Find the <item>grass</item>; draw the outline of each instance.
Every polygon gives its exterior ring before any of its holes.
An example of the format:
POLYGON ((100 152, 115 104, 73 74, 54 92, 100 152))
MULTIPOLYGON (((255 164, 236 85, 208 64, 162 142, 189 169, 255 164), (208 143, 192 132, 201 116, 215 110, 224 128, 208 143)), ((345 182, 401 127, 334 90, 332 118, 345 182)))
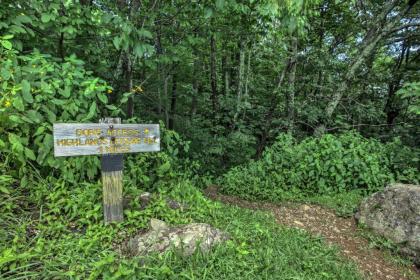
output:
POLYGON ((351 217, 356 211, 358 206, 364 197, 359 191, 348 191, 350 192, 345 192, 333 194, 323 195, 317 195, 305 197, 299 200, 299 202, 306 202, 318 204, 334 210, 338 216, 345 217, 351 217))
MULTIPOLYGON (((42 213, 34 218, 31 212, 19 210, 1 205, 0 218, 1 225, 0 232, 0 279, 7 279, 309 279, 362 279, 354 264, 339 257, 336 249, 326 245, 322 239, 311 237, 303 231, 281 227, 274 222, 274 218, 266 213, 222 205, 205 199, 199 191, 188 182, 182 182, 155 194, 152 204, 143 211, 136 209, 137 205, 135 201, 125 210, 125 223, 118 225, 103 225, 101 214, 101 196, 96 197, 98 184, 71 189, 62 185, 52 190, 41 184, 34 190, 44 206, 42 213), (122 241, 140 229, 145 228, 150 217, 156 217, 173 224, 185 223, 193 221, 209 223, 231 234, 231 240, 216 247, 208 255, 197 252, 192 257, 183 257, 173 252, 132 258, 119 254, 117 248, 122 241), (187 210, 171 210, 164 203, 166 197, 171 197, 189 205, 187 210), (73 201, 69 205, 63 204, 67 201, 73 201)), ((141 191, 136 189, 125 190, 133 195, 141 191)), ((28 195, 28 202, 36 203, 28 195)))

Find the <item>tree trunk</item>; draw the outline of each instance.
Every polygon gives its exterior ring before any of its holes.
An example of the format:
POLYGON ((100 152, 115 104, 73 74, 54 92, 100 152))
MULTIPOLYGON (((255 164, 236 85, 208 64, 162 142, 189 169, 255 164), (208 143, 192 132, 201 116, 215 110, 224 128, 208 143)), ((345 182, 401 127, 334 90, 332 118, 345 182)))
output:
MULTIPOLYGON (((129 52, 126 52, 126 73, 125 78, 127 83, 126 90, 127 92, 131 92, 132 90, 133 85, 132 70, 132 63, 129 52)), ((127 107, 127 118, 132 118, 134 114, 134 100, 133 96, 130 96, 128 100, 127 107)))
POLYGON ((287 89, 286 101, 287 115, 287 120, 288 124, 287 127, 288 133, 294 134, 293 133, 294 126, 295 104, 295 79, 296 75, 297 53, 297 38, 293 36, 292 41, 292 52, 291 57, 289 63, 289 67, 290 69, 288 81, 289 83, 287 89))
POLYGON ((168 103, 169 99, 168 92, 168 80, 170 79, 170 75, 168 74, 166 74, 166 76, 164 80, 164 94, 165 100, 164 98, 165 105, 165 109, 164 107, 165 113, 165 123, 168 128, 169 126, 169 105, 168 103))
POLYGON ((216 44, 214 36, 214 34, 212 34, 210 38, 210 45, 211 49, 210 58, 210 73, 212 96, 211 94, 212 103, 212 107, 214 116, 216 115, 218 106, 217 86, 216 65, 216 44))
POLYGON ((197 98, 200 92, 201 86, 199 78, 200 68, 200 62, 198 58, 196 60, 195 58, 193 69, 194 69, 192 89, 193 89, 193 94, 191 104, 190 115, 191 119, 196 114, 197 108, 197 98))
POLYGON ((171 98, 170 115, 168 128, 172 130, 174 129, 175 121, 176 110, 177 94, 177 75, 175 72, 172 76, 172 93, 171 98))
POLYGON ((347 91, 350 84, 354 79, 356 73, 369 56, 374 52, 380 40, 390 33, 400 21, 403 13, 401 13, 393 18, 392 21, 387 21, 388 16, 393 10, 399 1, 393 0, 395 1, 389 1, 383 9, 381 13, 376 17, 377 19, 367 33, 362 42, 358 54, 353 58, 348 70, 339 85, 325 109, 324 116, 324 122, 315 129, 314 133, 316 136, 320 136, 325 133, 326 129, 325 121, 330 120, 336 108, 345 92, 347 91))
POLYGON ((404 59, 408 63, 410 45, 407 45, 407 43, 405 40, 402 45, 401 52, 397 60, 393 69, 393 76, 392 80, 388 83, 388 94, 384 110, 387 116, 387 123, 390 130, 392 129, 396 118, 397 118, 400 113, 401 108, 398 107, 396 93, 401 87, 401 81, 402 77, 401 73, 401 69, 404 59))
POLYGON ((238 73, 237 90, 237 94, 236 109, 235 114, 233 120, 233 127, 235 127, 240 111, 243 91, 245 64, 245 48, 243 40, 242 39, 240 43, 239 62, 238 73))
MULTIPOLYGON (((158 87, 158 116, 161 117, 162 111, 162 97, 161 86, 162 82, 165 78, 164 70, 160 62, 159 61, 157 65, 158 77, 159 84, 158 87)), ((161 25, 160 23, 161 19, 159 14, 155 20, 156 32, 155 46, 158 59, 163 53, 161 38, 162 34, 161 29, 161 25)))
MULTIPOLYGON (((246 71, 246 75, 244 89, 243 103, 247 103, 249 99, 249 84, 251 73, 251 53, 252 49, 251 47, 248 51, 247 62, 246 71)), ((243 113, 243 119, 245 118, 246 110, 246 108, 244 108, 243 113)))
POLYGON ((222 91, 224 95, 230 94, 229 93, 229 86, 230 88, 229 81, 229 59, 230 55, 227 49, 227 44, 225 43, 224 51, 222 59, 222 68, 223 78, 222 76, 223 87, 222 91))
POLYGON ((277 84, 272 93, 271 96, 270 104, 271 104, 267 114, 265 118, 265 121, 258 146, 257 148, 256 157, 260 158, 266 145, 275 111, 276 108, 278 103, 278 99, 279 91, 281 88, 287 72, 290 68, 290 60, 289 58, 287 63, 283 69, 279 74, 277 84))

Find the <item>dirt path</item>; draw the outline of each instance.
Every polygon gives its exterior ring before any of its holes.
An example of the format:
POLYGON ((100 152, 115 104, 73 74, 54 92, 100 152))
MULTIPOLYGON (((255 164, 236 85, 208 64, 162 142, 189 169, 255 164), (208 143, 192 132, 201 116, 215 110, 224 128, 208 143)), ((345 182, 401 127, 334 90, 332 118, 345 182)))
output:
POLYGON ((218 194, 216 186, 210 186, 204 192, 209 198, 245 208, 267 210, 272 211, 275 216, 278 223, 291 227, 304 229, 314 235, 322 235, 328 243, 339 246, 343 255, 348 258, 354 261, 367 279, 378 280, 420 279, 420 274, 413 268, 413 272, 411 278, 399 267, 387 259, 382 251, 369 247, 368 241, 357 234, 357 227, 354 218, 341 218, 336 216, 333 211, 329 210, 317 205, 289 203, 280 205, 262 202, 250 202, 236 197, 218 194), (415 274, 419 275, 418 278, 414 276, 415 274))

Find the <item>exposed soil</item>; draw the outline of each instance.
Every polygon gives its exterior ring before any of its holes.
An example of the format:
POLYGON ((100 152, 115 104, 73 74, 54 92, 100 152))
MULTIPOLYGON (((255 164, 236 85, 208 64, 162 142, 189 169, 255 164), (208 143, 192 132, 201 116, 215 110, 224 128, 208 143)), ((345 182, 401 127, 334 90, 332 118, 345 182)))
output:
POLYGON ((413 265, 411 273, 387 259, 384 252, 374 248, 370 248, 367 240, 357 234, 357 226, 354 218, 345 218, 337 217, 332 210, 327 209, 317 205, 310 204, 284 203, 280 205, 266 202, 251 202, 232 196, 222 195, 217 192, 217 186, 209 186, 204 192, 209 198, 230 204, 245 208, 271 211, 274 215, 278 223, 290 227, 299 228, 309 232, 314 235, 321 235, 325 239, 327 243, 338 246, 341 250, 343 256, 352 260, 358 265, 359 269, 364 275, 366 279, 379 280, 420 279, 420 273, 413 265))

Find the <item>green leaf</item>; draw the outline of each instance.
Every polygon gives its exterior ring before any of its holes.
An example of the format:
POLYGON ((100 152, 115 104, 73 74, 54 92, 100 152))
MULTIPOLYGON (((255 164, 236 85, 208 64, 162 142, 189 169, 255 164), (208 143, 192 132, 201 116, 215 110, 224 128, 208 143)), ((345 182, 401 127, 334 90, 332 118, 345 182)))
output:
POLYGON ((96 112, 97 106, 95 102, 93 102, 90 107, 89 110, 89 112, 85 119, 85 120, 89 120, 89 119, 93 118, 96 112))
POLYGON ((207 19, 211 17, 212 17, 213 13, 213 10, 210 8, 205 8, 204 13, 205 11, 204 17, 207 19))
POLYGON ((45 127, 42 126, 38 128, 33 136, 37 136, 42 134, 45 130, 45 127))
POLYGON ((64 86, 66 87, 62 90, 60 92, 61 95, 66 98, 70 97, 71 94, 70 89, 68 86, 64 86))
POLYGON ((225 4, 225 1, 223 0, 216 0, 216 7, 219 9, 223 9, 225 4))
POLYGON ((10 191, 4 186, 0 186, 0 191, 7 194, 10 194, 10 191))
POLYGON ((21 84, 22 88, 22 95, 24 100, 29 103, 33 103, 33 97, 30 91, 31 88, 30 83, 26 80, 22 80, 21 84))
POLYGON ((35 160, 36 158, 34 153, 31 149, 27 148, 25 148, 25 156, 31 160, 35 160))
MULTIPOLYGON (((4 67, 5 68, 1 68, 0 71, 1 77, 6 81, 10 79, 11 75, 10 71, 4 67)), ((7 84, 5 81, 3 84, 3 89, 4 91, 7 86, 7 84)))
POLYGON ((170 168, 171 167, 170 162, 165 162, 165 163, 158 167, 157 172, 160 175, 162 175, 167 172, 170 168))
POLYGON ((10 34, 8 35, 4 35, 2 38, 2 39, 7 40, 9 40, 13 38, 15 36, 10 34))
POLYGON ((15 115, 10 115, 9 118, 13 123, 15 123, 19 124, 24 123, 19 116, 15 115))
POLYGON ((153 38, 153 36, 151 32, 145 29, 140 29, 138 32, 139 36, 151 39, 153 38))
POLYGON ((105 105, 106 108, 113 111, 119 109, 114 105, 105 105))
POLYGON ((42 13, 41 17, 41 21, 44 23, 48 23, 53 17, 53 15, 45 13, 42 13))
POLYGON ((101 93, 99 93, 98 96, 99 99, 102 103, 107 104, 108 100, 108 98, 105 94, 101 93))
POLYGON ((17 97, 13 99, 13 107, 14 107, 20 111, 24 111, 24 106, 22 100, 18 95, 17 97))
POLYGON ((32 120, 36 123, 38 123, 42 122, 43 118, 41 114, 38 112, 34 110, 29 110, 26 114, 26 116, 32 120))
POLYGON ((134 54, 138 57, 142 57, 145 52, 146 49, 145 48, 143 44, 137 44, 136 46, 135 44, 134 50, 134 54))
POLYGON ((3 47, 8 50, 11 50, 12 48, 12 43, 8 41, 4 40, 1 40, 0 42, 3 47))
POLYGON ((50 110, 47 109, 45 110, 47 114, 47 118, 50 123, 54 123, 56 121, 56 117, 55 113, 50 110))
POLYGON ((19 153, 23 151, 23 145, 21 144, 22 140, 20 137, 15 134, 11 133, 9 133, 8 136, 9 141, 12 145, 12 150, 19 153))
POLYGON ((114 45, 117 50, 121 49, 120 48, 121 38, 119 37, 114 37, 113 42, 114 45))

